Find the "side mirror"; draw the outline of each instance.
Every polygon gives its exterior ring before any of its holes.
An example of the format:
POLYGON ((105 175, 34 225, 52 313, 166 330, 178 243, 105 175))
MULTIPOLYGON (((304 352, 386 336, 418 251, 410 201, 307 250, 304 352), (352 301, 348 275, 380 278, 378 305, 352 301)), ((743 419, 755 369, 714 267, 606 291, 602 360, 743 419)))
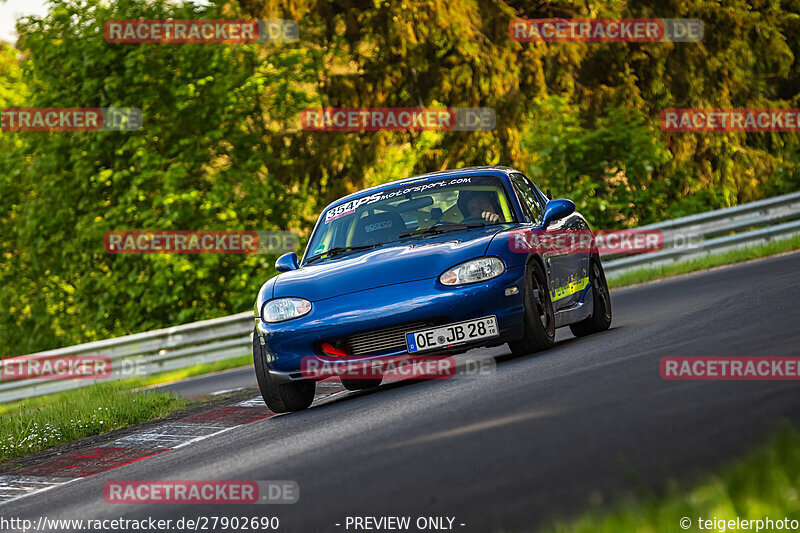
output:
POLYGON ((575 205, 571 200, 565 199, 555 199, 547 202, 543 217, 542 226, 545 228, 555 221, 565 218, 575 211, 575 205))
POLYGON ((298 258, 295 252, 290 252, 280 256, 276 261, 275 267, 278 272, 286 272, 298 269, 299 267, 298 258))

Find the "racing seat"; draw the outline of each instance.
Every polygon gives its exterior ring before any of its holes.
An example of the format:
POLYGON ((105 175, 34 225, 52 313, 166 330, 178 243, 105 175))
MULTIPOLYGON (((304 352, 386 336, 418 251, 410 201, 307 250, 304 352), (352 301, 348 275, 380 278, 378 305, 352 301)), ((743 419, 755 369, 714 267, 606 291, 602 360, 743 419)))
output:
POLYGON ((398 240, 400 233, 406 230, 405 220, 398 213, 392 212, 385 212, 367 216, 358 221, 355 230, 353 240, 354 245, 382 243, 398 240))

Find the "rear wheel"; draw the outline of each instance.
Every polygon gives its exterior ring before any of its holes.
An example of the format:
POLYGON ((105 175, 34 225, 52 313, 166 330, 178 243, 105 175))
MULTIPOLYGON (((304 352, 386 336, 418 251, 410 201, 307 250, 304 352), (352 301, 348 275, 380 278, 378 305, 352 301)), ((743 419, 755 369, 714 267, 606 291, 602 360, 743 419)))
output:
POLYGON ((580 337, 606 330, 610 327, 612 316, 610 294, 602 266, 598 257, 593 255, 590 260, 589 280, 592 288, 593 300, 593 311, 591 316, 578 323, 569 326, 572 332, 576 337, 580 337))
POLYGON ((253 340, 254 365, 259 388, 262 396, 269 409, 276 413, 280 413, 303 410, 309 407, 313 401, 315 393, 315 382, 306 380, 302 381, 285 383, 278 383, 269 372, 266 365, 264 349, 260 342, 257 331, 254 331, 253 340))
POLYGON ((525 355, 551 347, 554 343, 555 333, 555 321, 553 308, 549 292, 547 288, 546 276, 540 264, 532 259, 526 270, 526 284, 523 295, 525 311, 524 324, 524 335, 521 340, 509 342, 513 355, 525 355))
POLYGON ((382 378, 368 379, 356 379, 340 378, 343 386, 348 390, 352 391, 356 391, 374 388, 379 386, 382 382, 382 378))

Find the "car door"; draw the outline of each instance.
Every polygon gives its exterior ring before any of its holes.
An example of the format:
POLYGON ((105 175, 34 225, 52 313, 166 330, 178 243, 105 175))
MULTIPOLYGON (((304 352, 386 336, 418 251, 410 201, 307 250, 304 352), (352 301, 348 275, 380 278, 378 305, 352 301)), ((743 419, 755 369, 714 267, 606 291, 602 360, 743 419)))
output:
MULTIPOLYGON (((544 260, 550 293, 554 311, 565 309, 574 305, 580 300, 585 277, 588 271, 588 254, 582 252, 554 250, 545 251, 542 255, 544 260)), ((530 222, 530 227, 535 230, 540 228, 545 207, 545 199, 540 196, 531 182, 523 174, 515 173, 510 176, 521 204, 530 222)), ((579 214, 573 214, 565 218, 554 222, 545 230, 547 234, 555 235, 566 230, 578 230, 585 229, 585 223, 579 214)), ((570 239, 577 234, 569 231, 568 235, 570 239)))

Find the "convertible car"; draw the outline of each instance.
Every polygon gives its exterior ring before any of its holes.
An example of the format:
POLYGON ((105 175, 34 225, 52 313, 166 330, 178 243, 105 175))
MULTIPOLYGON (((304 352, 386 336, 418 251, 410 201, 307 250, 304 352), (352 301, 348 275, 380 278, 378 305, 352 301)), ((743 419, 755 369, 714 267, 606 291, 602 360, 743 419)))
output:
MULTIPOLYGON (((309 359, 322 362, 372 360, 413 354, 450 355, 475 348, 508 344, 514 355, 526 355, 552 346, 556 328, 569 326, 574 335, 582 336, 607 329, 611 322, 611 301, 599 255, 593 252, 514 246, 521 232, 589 231, 589 226, 569 199, 549 199, 522 173, 505 167, 475 167, 426 174, 373 187, 338 200, 327 207, 319 217, 302 259, 292 252, 277 258, 276 269, 281 273, 262 284, 255 307, 256 326, 253 338, 254 362, 259 388, 268 407, 276 413, 305 409, 313 402, 316 381, 302 370, 309 359)), ((342 383, 350 391, 378 386, 382 379, 352 379, 342 376, 342 383)))

